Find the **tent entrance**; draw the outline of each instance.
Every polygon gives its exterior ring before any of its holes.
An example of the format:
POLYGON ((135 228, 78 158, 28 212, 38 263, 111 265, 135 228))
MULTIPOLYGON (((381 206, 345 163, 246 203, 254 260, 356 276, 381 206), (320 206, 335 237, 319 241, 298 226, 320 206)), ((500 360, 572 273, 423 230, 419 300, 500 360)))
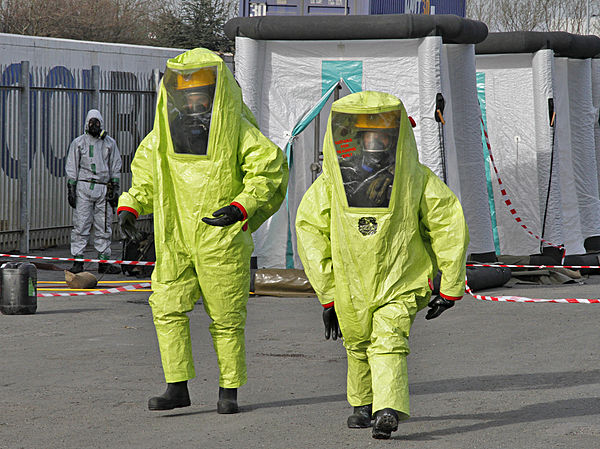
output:
POLYGON ((293 129, 285 150, 288 157, 288 163, 291 169, 294 164, 300 161, 304 164, 309 161, 308 165, 312 184, 322 171, 323 155, 323 141, 327 126, 329 115, 333 102, 353 92, 348 86, 344 80, 340 79, 328 88, 318 102, 307 111, 298 122, 293 129), (308 150, 312 148, 312 156, 308 157, 308 150), (302 152, 295 158, 294 153, 302 152))

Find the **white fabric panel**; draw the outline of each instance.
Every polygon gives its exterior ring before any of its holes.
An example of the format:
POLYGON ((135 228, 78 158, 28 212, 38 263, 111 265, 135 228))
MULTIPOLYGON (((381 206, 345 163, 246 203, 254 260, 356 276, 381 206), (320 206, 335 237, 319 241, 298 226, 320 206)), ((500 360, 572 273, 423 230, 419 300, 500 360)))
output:
POLYGON ((568 75, 567 58, 554 58, 554 94, 556 115, 555 136, 555 148, 560 160, 560 184, 566 254, 568 255, 585 253, 581 231, 581 225, 571 151, 571 129, 570 124, 568 75))
MULTIPOLYGON (((236 50, 235 59, 236 77, 242 89, 244 100, 250 109, 255 115, 262 132, 269 137, 281 148, 285 148, 285 141, 281 138, 277 139, 266 130, 270 121, 268 103, 265 109, 262 96, 264 81, 267 75, 268 68, 265 64, 266 50, 266 42, 237 37, 236 42, 236 50)), ((285 267, 285 258, 287 247, 287 239, 288 219, 287 202, 284 202, 279 211, 262 225, 253 235, 255 250, 254 254, 257 258, 258 268, 285 267)))
POLYGON ((417 119, 421 130, 420 137, 417 141, 420 162, 429 167, 440 179, 444 180, 442 165, 440 138, 441 126, 435 121, 436 101, 436 93, 442 92, 441 65, 442 41, 440 37, 436 38, 431 37, 423 40, 418 49, 419 108, 417 119))
POLYGON ((540 243, 522 228, 521 224, 525 224, 531 231, 539 235, 541 231, 537 177, 536 133, 533 112, 534 108, 532 63, 530 54, 504 54, 477 56, 477 70, 485 73, 486 99, 486 113, 489 137, 493 156, 505 189, 512 204, 507 208, 496 179, 492 180, 496 210, 496 215, 501 254, 523 255, 539 253, 540 243), (515 215, 510 212, 513 207, 523 222, 516 222, 515 215))
MULTIPOLYGON (((459 97, 454 97, 452 91, 452 85, 449 70, 449 62, 447 46, 442 46, 440 53, 440 72, 441 88, 439 91, 443 95, 445 103, 445 109, 443 114, 444 124, 440 127, 440 122, 435 122, 439 130, 443 130, 443 152, 446 168, 446 182, 449 187, 461 201, 462 190, 459 168, 459 161, 457 153, 456 138, 455 134, 456 130, 456 121, 453 112, 455 108, 453 98, 456 98, 460 103, 459 97)), ((436 112, 434 107, 433 113, 434 121, 436 112)), ((442 154, 440 154, 438 159, 442 159, 442 154)))
POLYGON ((554 157, 552 156, 553 146, 553 129, 550 125, 550 120, 548 100, 554 96, 553 87, 553 64, 554 56, 552 50, 541 50, 535 53, 532 61, 533 79, 534 113, 536 140, 538 182, 538 195, 540 207, 540 214, 543 232, 543 238, 554 245, 559 245, 564 243, 561 206, 560 185, 559 160, 558 152, 554 150, 554 157), (546 218, 544 227, 544 214, 546 218))
POLYGON ((571 127, 571 145, 578 202, 581 220, 581 227, 583 238, 600 235, 600 203, 598 189, 598 176, 595 152, 594 133, 594 111, 592 101, 591 70, 591 60, 568 59, 568 78, 571 127))
POLYGON ((235 69, 236 78, 242 89, 244 101, 253 113, 254 113, 260 125, 262 110, 260 106, 265 66, 265 54, 266 46, 265 42, 236 36, 235 69))
POLYGON ((478 103, 476 82, 474 45, 445 45, 448 69, 443 70, 444 79, 449 78, 449 87, 443 90, 450 93, 449 109, 445 115, 449 120, 446 127, 452 127, 454 140, 455 166, 449 163, 449 172, 457 175, 460 180, 458 196, 461 202, 469 229, 470 238, 469 253, 481 253, 494 252, 493 234, 487 194, 485 170, 483 152, 481 146, 481 138, 480 123, 481 111, 478 103))
MULTIPOLYGON (((597 172, 600 173, 600 122, 599 124, 600 116, 600 59, 592 59, 591 66, 592 74, 592 99, 594 111, 594 130, 595 148, 597 168, 597 172)), ((600 176, 599 178, 599 186, 600 184, 600 176)))

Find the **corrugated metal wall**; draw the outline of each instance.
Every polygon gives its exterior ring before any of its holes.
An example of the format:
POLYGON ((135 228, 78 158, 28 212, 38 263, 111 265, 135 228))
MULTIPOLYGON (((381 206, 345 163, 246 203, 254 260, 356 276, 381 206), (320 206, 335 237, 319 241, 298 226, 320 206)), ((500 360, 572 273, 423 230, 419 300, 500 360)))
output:
POLYGON ((370 9, 370 14, 399 14, 405 12, 405 0, 371 0, 370 9))
MULTIPOLYGON (((97 82, 98 88, 93 89, 92 68, 75 70, 56 65, 52 69, 32 66, 30 70, 29 121, 29 142, 31 193, 29 212, 30 248, 42 248, 69 243, 72 215, 72 211, 66 200, 65 160, 70 142, 84 131, 85 116, 95 100, 105 120, 105 127, 109 134, 116 139, 123 158, 121 180, 122 189, 127 189, 131 182, 130 164, 137 145, 152 128, 155 109, 155 78, 159 75, 153 72, 139 73, 100 70, 97 82)), ((18 167, 18 128, 21 63, 0 66, 0 164, 0 250, 7 251, 19 248, 21 229, 20 189, 18 167)))
POLYGON ((403 13, 422 14, 453 14, 465 17, 466 0, 240 0, 239 9, 239 15, 244 17, 253 16, 276 15, 336 15, 399 14, 403 13))
POLYGON ((239 15, 241 16, 288 15, 296 16, 303 15, 333 15, 356 14, 369 14, 369 8, 370 0, 241 0, 239 7, 239 15))

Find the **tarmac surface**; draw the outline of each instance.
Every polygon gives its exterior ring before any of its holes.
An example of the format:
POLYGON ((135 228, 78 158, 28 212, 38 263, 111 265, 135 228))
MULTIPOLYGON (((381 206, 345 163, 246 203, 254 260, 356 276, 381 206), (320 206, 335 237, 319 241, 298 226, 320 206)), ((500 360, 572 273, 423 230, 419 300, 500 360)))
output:
MULTIPOLYGON (((348 429, 345 422, 351 411, 345 396, 346 368, 345 351, 340 341, 325 341, 318 299, 251 296, 248 305, 246 343, 249 383, 238 391, 241 414, 217 415, 218 368, 208 328, 209 320, 200 302, 190 316, 197 377, 189 382, 192 406, 167 412, 149 412, 147 406, 148 397, 163 393, 165 387, 147 292, 126 292, 101 296, 39 297, 36 315, 0 315, 0 449, 25 448, 354 448, 377 447, 461 449, 474 448, 557 448, 600 449, 600 304, 529 304, 480 301, 468 296, 435 320, 425 321, 424 311, 418 315, 411 333, 411 354, 408 359, 412 418, 401 423, 391 440, 372 440, 370 429, 348 429)), ((582 284, 501 288, 480 292, 487 295, 511 294, 539 298, 600 298, 600 276, 591 276, 582 284)), ((38 288, 47 288, 41 281, 64 281, 64 272, 38 270, 38 288)), ((116 287, 107 280, 130 283, 138 279, 118 274, 101 277, 99 287, 116 287)), ((38 256, 69 257, 68 247, 30 252, 38 256)), ((95 263, 86 268, 98 276, 95 263)), ((63 261, 57 265, 66 268, 72 264, 63 261)))

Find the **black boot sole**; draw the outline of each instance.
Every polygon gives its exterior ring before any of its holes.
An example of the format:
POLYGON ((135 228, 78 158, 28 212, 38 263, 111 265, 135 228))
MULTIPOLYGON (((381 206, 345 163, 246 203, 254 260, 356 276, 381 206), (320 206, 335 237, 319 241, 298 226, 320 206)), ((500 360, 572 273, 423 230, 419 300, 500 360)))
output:
POLYGON ((347 424, 348 428, 367 428, 371 427, 372 423, 370 418, 354 415, 350 415, 352 416, 348 417, 347 424))
POLYGON ((119 267, 113 266, 109 266, 107 267, 98 267, 98 273, 103 274, 119 274, 121 273, 121 269, 119 267))
POLYGON ((217 404, 217 413, 222 414, 234 414, 239 412, 239 408, 237 402, 229 400, 219 400, 217 404))
POLYGON ((398 420, 392 415, 385 415, 381 417, 378 417, 373 428, 372 437, 376 439, 389 439, 392 432, 398 430, 398 420))
POLYGON ((171 401, 158 397, 154 397, 156 398, 151 398, 148 402, 148 409, 152 411, 158 411, 171 410, 177 408, 181 408, 186 407, 191 405, 191 401, 189 399, 185 399, 178 401, 171 401))

